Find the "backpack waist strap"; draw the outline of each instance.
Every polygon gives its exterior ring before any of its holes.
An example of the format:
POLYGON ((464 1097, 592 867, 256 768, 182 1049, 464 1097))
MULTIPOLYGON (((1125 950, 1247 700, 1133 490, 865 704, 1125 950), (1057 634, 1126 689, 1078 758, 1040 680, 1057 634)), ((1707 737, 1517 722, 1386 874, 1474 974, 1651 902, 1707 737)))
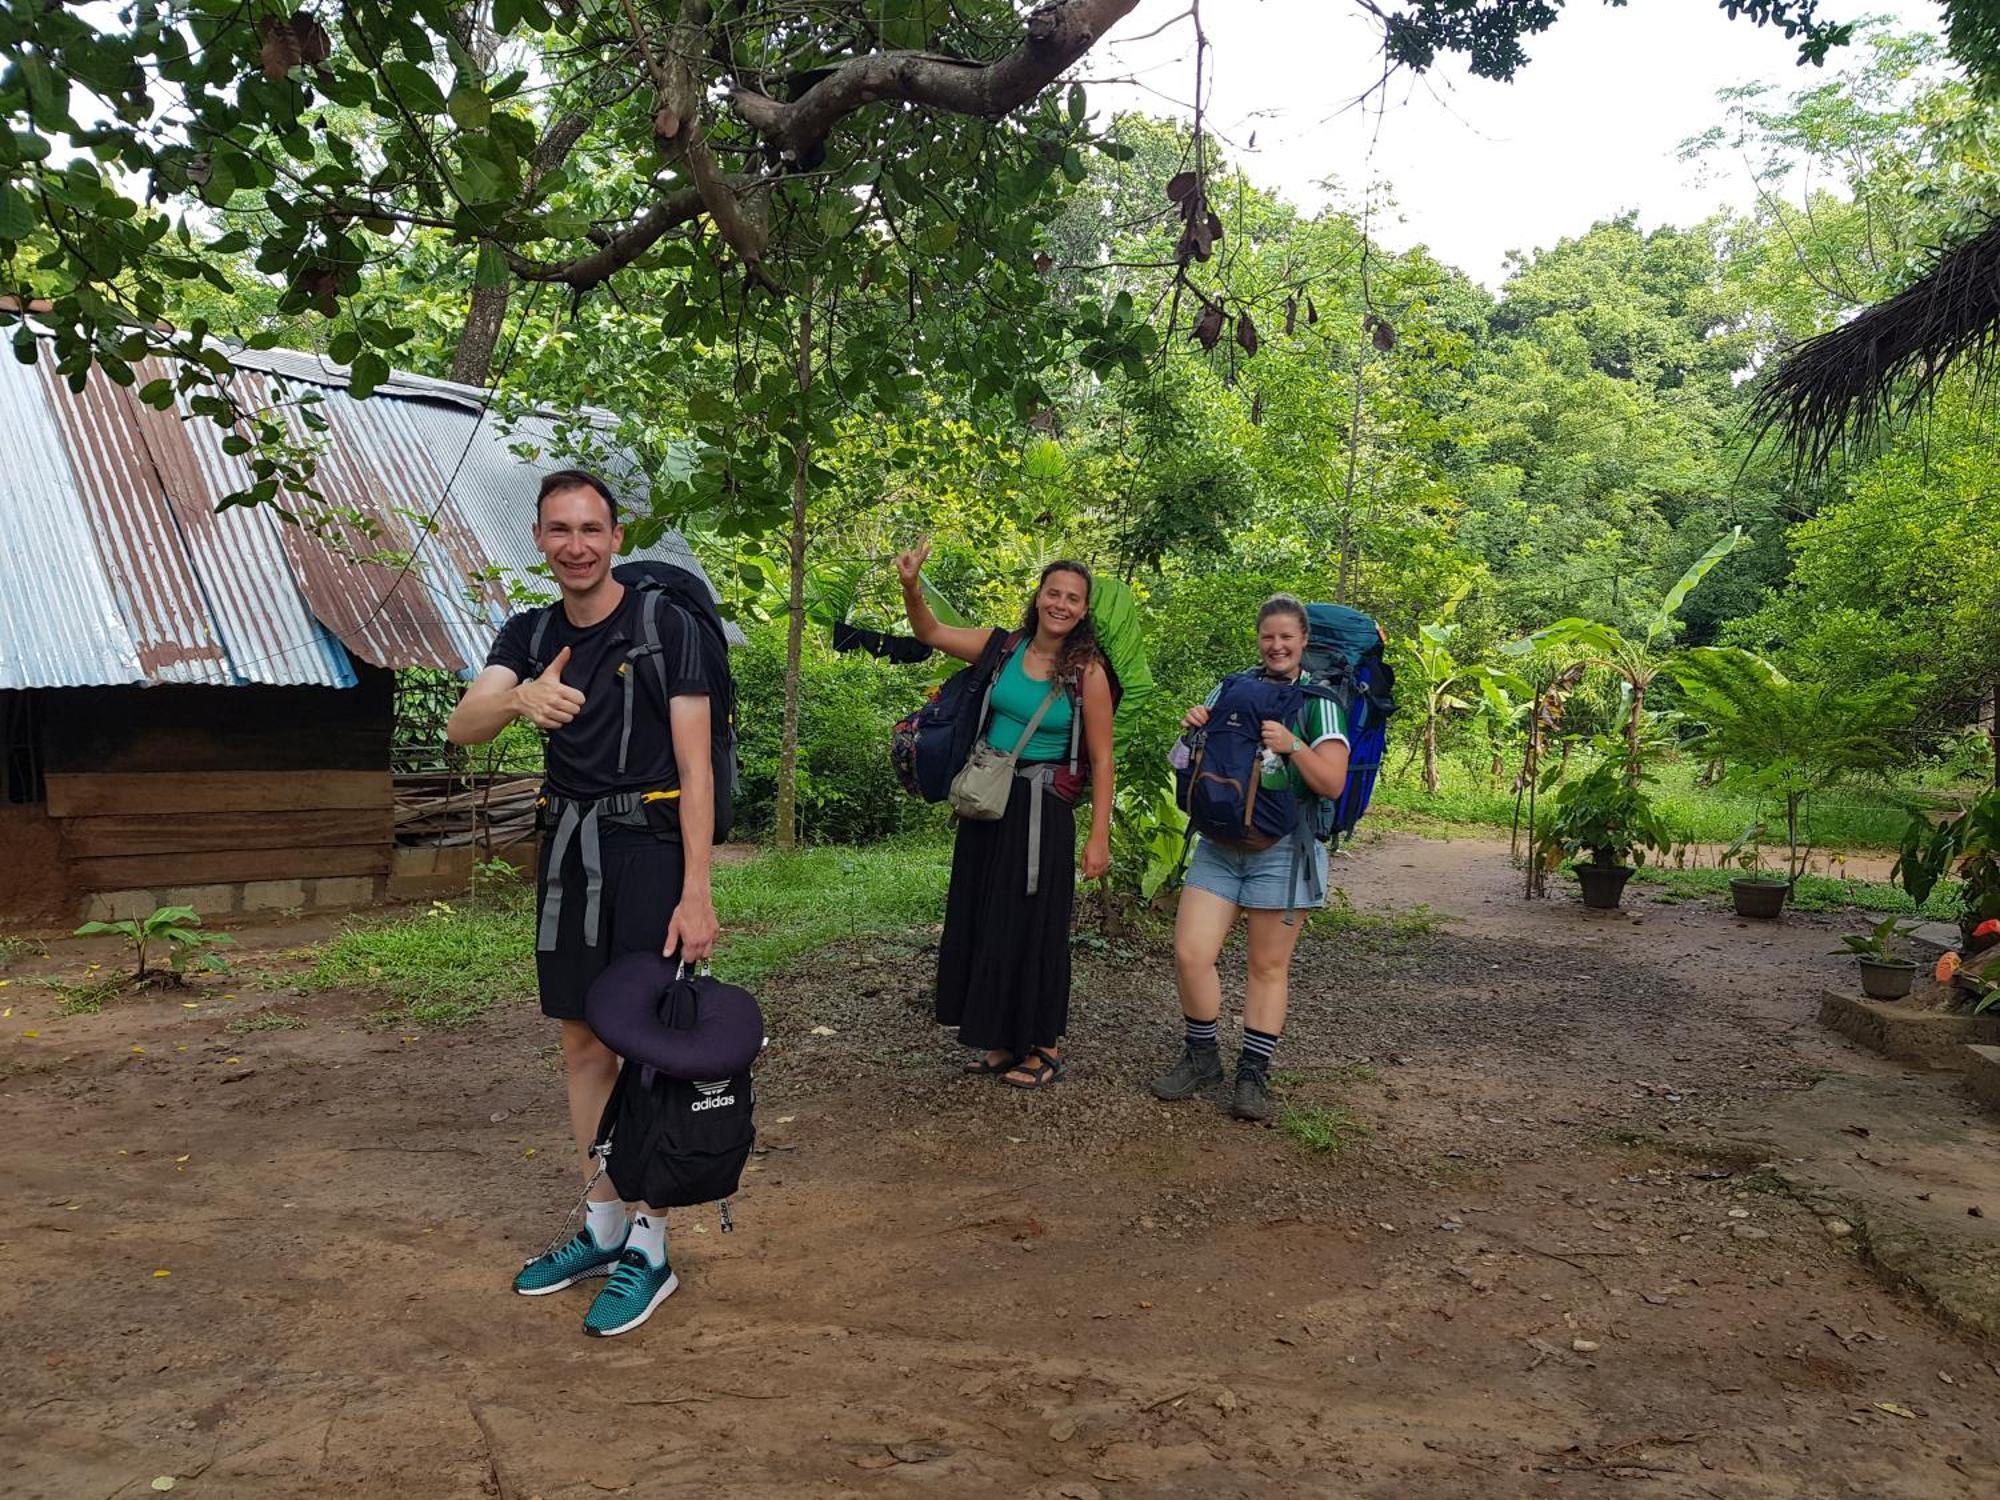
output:
POLYGON ((603 878, 600 838, 601 827, 649 828, 645 810, 651 802, 679 798, 679 788, 617 793, 590 800, 566 798, 545 789, 537 802, 538 822, 546 829, 553 826, 544 892, 538 920, 536 951, 548 952, 556 949, 564 894, 564 866, 571 841, 579 844, 585 885, 584 940, 587 947, 597 947, 603 878))

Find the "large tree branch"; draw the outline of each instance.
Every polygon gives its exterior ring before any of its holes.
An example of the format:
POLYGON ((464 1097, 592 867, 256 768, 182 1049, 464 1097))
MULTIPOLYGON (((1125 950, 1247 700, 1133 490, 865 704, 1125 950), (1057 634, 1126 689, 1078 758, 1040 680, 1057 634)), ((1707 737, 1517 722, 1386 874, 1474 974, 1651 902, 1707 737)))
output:
POLYGON ((1135 9, 1139 0, 1053 0, 1029 15, 1024 40, 1011 52, 987 64, 969 63, 915 50, 873 53, 837 64, 796 100, 784 104, 756 91, 738 87, 731 99, 738 115, 768 141, 797 157, 810 157, 837 121, 877 100, 892 99, 994 120, 1022 107, 1087 52, 1111 26, 1135 9))
POLYGON ((508 250, 508 261, 515 275, 527 281, 564 283, 579 291, 594 289, 643 254, 674 228, 698 218, 707 208, 700 191, 689 187, 660 200, 591 255, 556 263, 535 262, 508 250))

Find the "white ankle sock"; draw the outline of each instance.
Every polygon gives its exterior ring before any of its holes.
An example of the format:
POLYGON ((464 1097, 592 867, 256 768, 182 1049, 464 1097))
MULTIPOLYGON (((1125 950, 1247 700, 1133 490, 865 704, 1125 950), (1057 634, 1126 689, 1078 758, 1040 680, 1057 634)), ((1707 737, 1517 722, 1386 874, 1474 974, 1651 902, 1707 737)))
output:
POLYGON ((602 1201, 591 1200, 586 1203, 586 1225, 596 1243, 602 1248, 608 1249, 624 1242, 627 1236, 627 1223, 625 1205, 621 1200, 614 1199, 602 1201))
POLYGON ((657 1215, 642 1210, 634 1216, 626 1243, 628 1249, 639 1249, 645 1254, 649 1262, 656 1267, 665 1265, 667 1261, 666 1240, 666 1222, 663 1214, 657 1215))

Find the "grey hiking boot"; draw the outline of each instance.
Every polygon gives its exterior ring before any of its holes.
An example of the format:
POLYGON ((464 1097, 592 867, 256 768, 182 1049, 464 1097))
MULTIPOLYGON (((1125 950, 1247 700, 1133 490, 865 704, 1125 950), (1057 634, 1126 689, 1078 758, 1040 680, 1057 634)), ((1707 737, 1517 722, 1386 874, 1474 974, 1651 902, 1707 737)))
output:
POLYGON ((1167 1101, 1185 1100, 1224 1081, 1218 1048, 1214 1046, 1200 1047, 1188 1046, 1175 1066, 1151 1084, 1150 1089, 1155 1098, 1167 1101))
POLYGON ((1226 1109, 1233 1118, 1263 1123, 1272 1120, 1278 1112, 1278 1104, 1270 1091, 1267 1072, 1260 1068, 1245 1067, 1239 1064, 1234 1087, 1226 1109))

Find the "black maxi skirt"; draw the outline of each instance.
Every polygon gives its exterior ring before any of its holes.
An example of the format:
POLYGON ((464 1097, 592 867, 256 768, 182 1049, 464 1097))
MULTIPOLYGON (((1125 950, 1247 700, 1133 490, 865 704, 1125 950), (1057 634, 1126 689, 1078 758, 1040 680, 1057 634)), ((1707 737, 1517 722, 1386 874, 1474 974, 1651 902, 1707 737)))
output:
POLYGON ((937 977, 938 1023, 957 1027, 961 1044, 1021 1056, 1060 1040, 1067 1028, 1071 979, 1070 932, 1076 879, 1075 808, 1045 787, 1042 795, 1038 890, 1032 897, 1026 893, 1032 788, 1017 777, 1004 818, 996 821, 958 820, 937 977))

